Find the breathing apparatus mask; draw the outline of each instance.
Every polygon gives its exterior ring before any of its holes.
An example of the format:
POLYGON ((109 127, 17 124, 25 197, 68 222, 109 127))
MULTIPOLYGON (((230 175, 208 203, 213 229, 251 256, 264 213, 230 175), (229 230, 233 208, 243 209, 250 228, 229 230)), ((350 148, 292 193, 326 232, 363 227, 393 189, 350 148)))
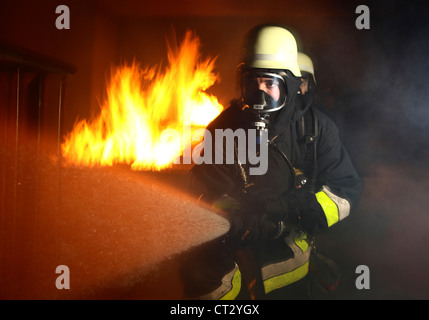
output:
POLYGON ((262 131, 266 131, 270 123, 280 109, 281 109, 286 105, 287 99, 287 87, 285 79, 286 73, 282 74, 260 70, 250 70, 242 73, 241 78, 241 83, 242 97, 245 103, 249 108, 252 114, 252 124, 258 131, 260 137, 262 131))

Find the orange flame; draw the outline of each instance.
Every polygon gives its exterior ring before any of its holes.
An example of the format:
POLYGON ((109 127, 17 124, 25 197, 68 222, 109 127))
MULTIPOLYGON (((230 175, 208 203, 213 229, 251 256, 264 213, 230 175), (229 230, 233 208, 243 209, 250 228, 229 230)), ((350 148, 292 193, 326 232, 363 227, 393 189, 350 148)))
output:
POLYGON ((118 163, 130 164, 133 170, 159 170, 172 166, 173 162, 179 158, 186 146, 191 144, 191 134, 185 132, 187 127, 196 126, 204 127, 222 111, 223 107, 215 97, 204 92, 219 79, 213 71, 216 58, 201 60, 199 38, 188 30, 180 47, 173 48, 168 44, 168 60, 169 64, 164 73, 160 73, 160 67, 141 69, 135 62, 130 66, 125 65, 113 72, 107 92, 107 98, 101 106, 101 112, 98 117, 88 122, 84 120, 76 123, 72 131, 66 137, 62 147, 62 154, 66 163, 77 165, 92 166, 97 165, 108 166, 118 163))

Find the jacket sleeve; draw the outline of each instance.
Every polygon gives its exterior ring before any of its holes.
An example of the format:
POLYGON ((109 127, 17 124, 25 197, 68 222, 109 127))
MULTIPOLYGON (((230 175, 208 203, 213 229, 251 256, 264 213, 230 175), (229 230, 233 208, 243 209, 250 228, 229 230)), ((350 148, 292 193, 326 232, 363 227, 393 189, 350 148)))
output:
MULTIPOLYGON (((238 173, 235 165, 231 164, 215 164, 216 144, 212 140, 210 145, 203 142, 204 147, 202 152, 206 151, 206 147, 211 149, 211 163, 202 163, 198 165, 194 165, 190 172, 193 179, 193 187, 197 193, 204 195, 205 200, 210 201, 218 198, 225 194, 232 194, 236 192, 237 188, 238 173)), ((215 129, 232 128, 237 118, 238 108, 233 104, 232 106, 226 109, 215 119, 206 128, 211 134, 213 138, 215 135, 215 129)))
POLYGON ((362 181, 354 166, 350 157, 340 139, 338 128, 333 121, 322 113, 318 113, 320 127, 317 150, 317 163, 318 163, 316 183, 319 189, 315 194, 317 201, 323 210, 323 214, 326 221, 326 226, 330 227, 336 223, 346 218, 357 206, 360 199, 362 188, 362 181))

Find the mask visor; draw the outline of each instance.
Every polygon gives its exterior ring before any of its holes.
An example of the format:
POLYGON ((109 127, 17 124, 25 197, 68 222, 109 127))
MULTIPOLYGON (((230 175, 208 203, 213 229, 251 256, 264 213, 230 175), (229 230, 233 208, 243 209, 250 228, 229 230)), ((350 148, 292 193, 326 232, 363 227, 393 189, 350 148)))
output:
POLYGON ((286 85, 284 80, 281 76, 274 73, 261 73, 249 72, 242 75, 242 95, 246 104, 250 107, 252 111, 264 113, 265 112, 272 112, 280 109, 285 105, 286 95, 286 85))

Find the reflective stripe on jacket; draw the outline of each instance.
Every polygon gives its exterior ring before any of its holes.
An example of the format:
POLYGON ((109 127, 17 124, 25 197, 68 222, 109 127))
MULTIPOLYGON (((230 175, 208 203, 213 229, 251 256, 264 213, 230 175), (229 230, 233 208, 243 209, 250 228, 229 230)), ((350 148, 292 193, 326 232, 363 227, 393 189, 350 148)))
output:
POLYGON ((237 264, 235 264, 235 267, 222 278, 222 284, 217 288, 211 292, 200 297, 203 300, 234 300, 238 295, 241 289, 241 273, 237 264))
POLYGON ((312 246, 307 240, 307 235, 304 233, 300 233, 294 230, 284 239, 285 243, 292 249, 294 256, 288 259, 282 261, 264 265, 261 269, 263 283, 266 294, 274 290, 282 288, 303 278, 307 275, 309 267, 309 263, 312 246))
POLYGON ((317 199, 323 210, 325 215, 328 227, 330 227, 336 223, 346 218, 350 213, 350 204, 347 200, 336 195, 331 191, 329 187, 323 186, 321 191, 320 191, 315 194, 317 199))

